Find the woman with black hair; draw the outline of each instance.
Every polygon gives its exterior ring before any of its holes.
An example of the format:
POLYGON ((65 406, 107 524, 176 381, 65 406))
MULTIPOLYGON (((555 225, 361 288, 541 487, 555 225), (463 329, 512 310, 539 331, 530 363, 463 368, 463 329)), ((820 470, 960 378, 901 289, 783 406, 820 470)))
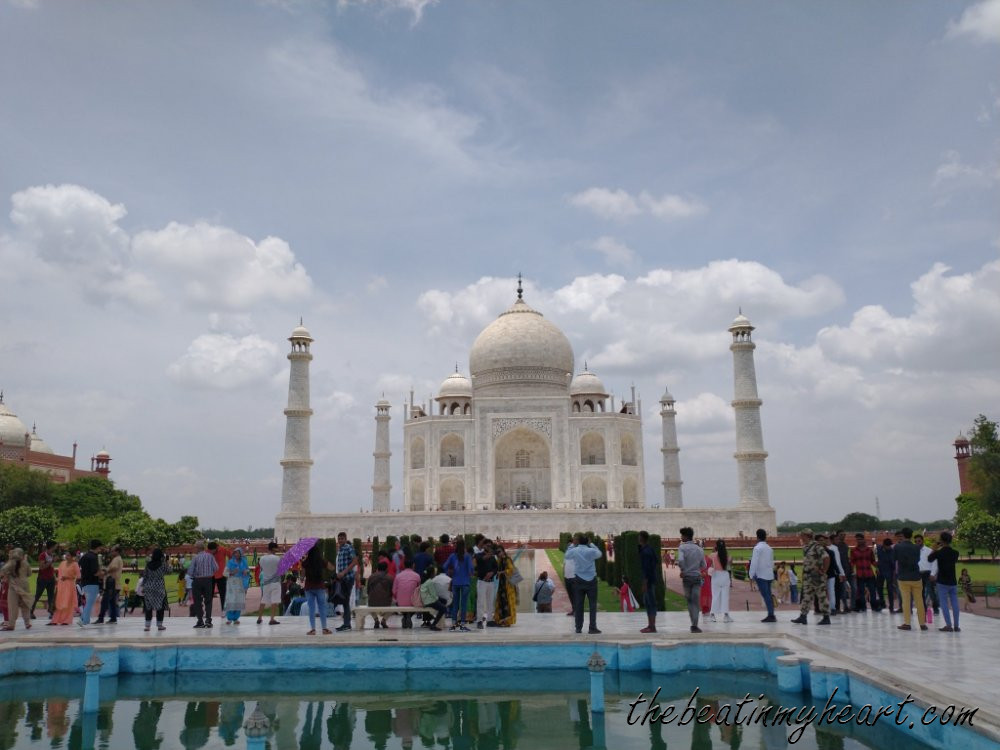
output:
POLYGON ((464 538, 460 538, 456 541, 455 550, 448 558, 443 566, 444 571, 451 577, 452 597, 452 623, 451 630, 469 631, 465 623, 468 595, 474 568, 473 556, 466 551, 466 546, 464 538))
POLYGON ((712 601, 710 621, 715 622, 718 615, 723 615, 723 622, 732 622, 729 612, 729 595, 731 584, 731 579, 729 569, 729 556, 724 540, 718 539, 715 546, 715 550, 711 557, 711 568, 712 572, 711 579, 712 601))
POLYGON ((143 608, 145 619, 144 631, 149 631, 151 627, 153 614, 155 610, 158 632, 166 629, 164 625, 164 614, 167 604, 167 598, 164 577, 166 570, 163 550, 155 547, 143 573, 142 580, 142 588, 143 608))
POLYGON ((326 570, 335 571, 335 567, 322 556, 322 552, 318 546, 314 546, 308 552, 303 563, 303 569, 305 576, 305 592, 308 609, 310 628, 306 635, 316 635, 315 618, 318 609, 323 634, 333 634, 327 627, 327 589, 324 577, 326 570))

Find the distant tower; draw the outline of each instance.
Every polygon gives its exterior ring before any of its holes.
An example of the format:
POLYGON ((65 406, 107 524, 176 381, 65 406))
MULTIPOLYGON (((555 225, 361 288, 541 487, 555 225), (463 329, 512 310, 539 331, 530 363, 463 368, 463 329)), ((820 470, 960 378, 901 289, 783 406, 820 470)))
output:
POLYGON ((969 476, 969 464, 971 457, 971 446, 969 441, 964 435, 959 434, 953 444, 955 449, 955 458, 957 463, 960 487, 960 493, 963 494, 976 492, 969 476))
POLYGON ((103 449, 92 458, 92 470, 106 479, 108 478, 110 471, 110 461, 112 460, 107 450, 103 449))
POLYGON ((732 403, 735 412, 736 434, 736 452, 734 456, 738 463, 740 505, 770 508, 766 475, 765 460, 768 455, 763 446, 760 412, 761 401, 758 396, 753 352, 755 348, 751 335, 754 328, 741 311, 728 330, 733 334, 733 342, 730 347, 734 358, 734 399, 732 403))
POLYGON ((388 512, 390 508, 390 460, 391 454, 389 442, 390 403, 384 397, 376 403, 376 426, 374 458, 373 507, 373 512, 388 512))
POLYGON ((309 363, 313 358, 310 352, 311 336, 300 320, 300 325, 294 329, 290 337, 291 351, 287 356, 291 363, 287 409, 283 410, 286 417, 286 429, 284 459, 280 462, 283 470, 281 513, 310 513, 310 470, 313 463, 310 457, 310 418, 313 412, 310 406, 309 363))
POLYGON ((682 494, 682 484, 680 472, 679 456, 675 421, 676 413, 674 406, 675 400, 666 388, 664 394, 660 401, 661 405, 662 429, 662 439, 664 502, 664 508, 679 508, 683 507, 682 494))

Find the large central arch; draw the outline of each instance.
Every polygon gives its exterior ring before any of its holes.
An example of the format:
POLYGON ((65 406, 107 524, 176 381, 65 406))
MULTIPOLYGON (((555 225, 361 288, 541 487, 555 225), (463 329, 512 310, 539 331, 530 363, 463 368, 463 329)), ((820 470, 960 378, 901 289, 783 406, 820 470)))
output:
POLYGON ((551 454, 549 444, 541 434, 524 427, 519 427, 506 433, 495 443, 493 451, 494 469, 494 508, 511 507, 525 501, 535 507, 548 508, 552 507, 552 489, 551 454))

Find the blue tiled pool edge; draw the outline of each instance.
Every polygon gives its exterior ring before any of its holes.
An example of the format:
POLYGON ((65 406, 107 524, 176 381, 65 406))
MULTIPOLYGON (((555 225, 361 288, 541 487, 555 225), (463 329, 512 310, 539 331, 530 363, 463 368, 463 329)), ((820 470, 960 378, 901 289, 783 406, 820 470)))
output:
MULTIPOLYGON (((883 685, 876 679, 853 672, 849 661, 840 662, 838 667, 824 666, 822 654, 811 655, 796 642, 788 642, 702 641, 615 643, 600 642, 534 643, 483 643, 451 645, 369 644, 318 645, 262 644, 231 646, 169 643, 149 644, 51 645, 35 646, 22 643, 0 650, 0 675, 60 673, 84 673, 84 665, 95 651, 103 663, 99 676, 185 672, 301 671, 399 669, 424 670, 475 669, 546 669, 581 668, 596 650, 610 670, 649 671, 654 674, 672 674, 685 671, 720 670, 758 671, 775 675, 780 691, 811 694, 814 699, 825 700, 835 694, 836 704, 887 706, 899 703, 907 691, 906 685, 883 685)), ((995 750, 1000 744, 1000 733, 994 725, 949 730, 946 742, 944 726, 925 726, 916 722, 911 735, 933 747, 955 747, 955 731, 960 731, 963 750, 995 750)), ((913 711, 925 709, 931 701, 914 695, 913 711)))

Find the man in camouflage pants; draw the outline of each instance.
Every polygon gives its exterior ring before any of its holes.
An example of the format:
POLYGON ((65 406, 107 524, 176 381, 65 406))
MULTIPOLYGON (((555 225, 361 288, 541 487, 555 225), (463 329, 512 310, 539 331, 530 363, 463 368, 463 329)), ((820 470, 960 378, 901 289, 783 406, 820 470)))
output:
POLYGON ((827 573, 830 563, 830 558, 825 548, 823 534, 817 534, 815 539, 811 529, 803 529, 800 534, 803 545, 803 572, 801 580, 800 609, 800 616, 791 622, 801 624, 807 624, 807 613, 815 596, 824 618, 817 624, 830 625, 830 606, 827 594, 827 573))

